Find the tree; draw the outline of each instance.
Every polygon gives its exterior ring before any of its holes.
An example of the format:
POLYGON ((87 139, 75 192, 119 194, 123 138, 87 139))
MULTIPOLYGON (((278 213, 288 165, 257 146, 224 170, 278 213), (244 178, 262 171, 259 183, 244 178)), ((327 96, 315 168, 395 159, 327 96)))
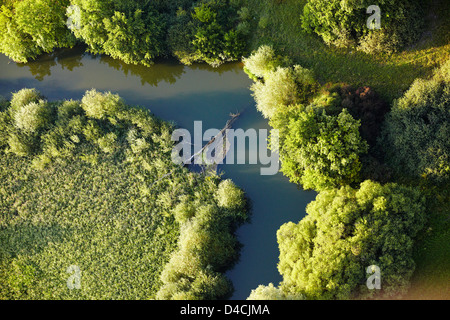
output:
POLYGON ((278 230, 277 235, 280 251, 280 260, 278 268, 283 277, 281 287, 285 293, 300 293, 311 299, 345 299, 379 297, 388 298, 406 291, 415 266, 412 256, 413 240, 419 230, 423 227, 425 219, 425 209, 424 198, 418 190, 396 184, 383 185, 367 180, 362 183, 359 190, 348 186, 321 192, 307 207, 307 216, 297 224, 291 222, 284 225, 278 230), (366 272, 367 268, 374 265, 381 269, 381 290, 369 290, 366 283, 369 276, 366 272))
POLYGON ((241 60, 244 64, 244 70, 252 79, 256 80, 261 79, 268 78, 268 73, 274 71, 277 67, 281 66, 280 58, 276 55, 275 51, 272 46, 266 45, 262 45, 248 57, 241 60))
POLYGON ((359 180, 359 173, 361 168, 360 155, 366 153, 368 148, 367 143, 361 139, 359 132, 360 122, 352 117, 345 108, 338 116, 328 115, 323 111, 299 105, 289 107, 275 116, 270 123, 275 128, 281 128, 280 137, 280 150, 281 170, 292 182, 301 184, 304 189, 322 190, 356 182, 359 180))
POLYGON ((75 43, 75 39, 66 25, 66 8, 69 4, 69 0, 54 1, 52 0, 27 0, 15 1, 9 0, 3 2, 0 11, 0 51, 8 56, 16 62, 26 62, 30 59, 34 59, 40 54, 44 52, 52 52, 55 48, 72 47, 75 43))
POLYGON ((246 32, 242 25, 248 17, 244 15, 238 15, 236 6, 225 1, 211 0, 213 1, 199 1, 193 6, 191 10, 185 10, 181 8, 177 11, 177 17, 174 23, 170 28, 168 41, 174 55, 182 62, 186 64, 191 64, 197 61, 203 61, 215 67, 229 61, 236 61, 244 54, 246 46, 246 32))
POLYGON ((149 66, 153 63, 153 59, 164 52, 163 38, 164 24, 158 12, 151 5, 143 5, 138 2, 131 1, 103 0, 99 1, 83 0, 73 0, 73 4, 80 8, 80 14, 79 21, 73 21, 81 27, 73 29, 75 36, 83 41, 88 45, 91 52, 96 54, 101 53, 105 53, 115 58, 122 60, 127 63, 140 64, 149 66))
POLYGON ((299 294, 287 294, 280 288, 275 287, 271 282, 268 286, 260 285, 256 289, 252 290, 250 296, 246 300, 302 300, 304 299, 303 295, 299 294))
POLYGON ((423 23, 422 4, 417 0, 412 1, 408 0, 382 0, 377 3, 381 11, 381 29, 376 29, 372 30, 367 27, 367 20, 371 17, 367 13, 367 8, 374 4, 370 1, 366 0, 360 1, 350 0, 346 1, 334 0, 329 1, 315 0, 308 0, 304 8, 302 18, 302 27, 308 32, 314 32, 323 38, 325 43, 335 45, 340 47, 359 46, 359 49, 366 52, 387 51, 395 51, 418 40, 423 23))
POLYGON ((271 118, 281 109, 285 106, 292 104, 302 103, 306 103, 318 87, 311 71, 298 65, 291 67, 278 67, 274 70, 268 71, 262 81, 256 81, 251 87, 257 105, 257 109, 262 112, 264 118, 271 118))
POLYGON ((441 68, 436 70, 433 77, 427 80, 423 79, 417 79, 406 93, 399 99, 395 101, 391 111, 387 117, 383 132, 383 137, 380 142, 386 153, 387 162, 400 174, 412 177, 426 177, 436 181, 446 181, 450 176, 450 126, 448 120, 450 116, 450 59, 441 68))

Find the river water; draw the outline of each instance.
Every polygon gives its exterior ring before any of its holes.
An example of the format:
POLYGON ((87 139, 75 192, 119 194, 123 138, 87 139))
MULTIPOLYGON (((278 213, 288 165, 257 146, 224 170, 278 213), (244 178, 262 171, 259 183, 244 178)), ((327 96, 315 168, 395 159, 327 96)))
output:
MULTIPOLYGON (((243 112, 233 125, 233 129, 271 129, 266 121, 256 109, 250 90, 251 81, 242 70, 242 65, 238 63, 231 63, 218 68, 212 68, 204 64, 185 66, 173 61, 160 61, 151 67, 129 65, 105 56, 95 56, 85 53, 83 48, 61 50, 41 57, 35 61, 27 64, 17 64, 11 61, 4 55, 0 55, 0 94, 10 99, 10 93, 25 88, 36 88, 50 100, 61 99, 81 99, 86 90, 94 88, 100 91, 109 91, 119 94, 128 104, 145 106, 154 114, 162 119, 175 122, 179 127, 193 131, 195 121, 202 121, 203 130, 211 128, 222 129, 232 113, 243 112)), ((251 223, 242 226, 236 234, 243 245, 240 261, 226 275, 232 280, 235 290, 232 300, 246 299, 252 290, 259 285, 273 283, 277 285, 282 279, 277 270, 279 252, 275 234, 280 226, 288 221, 297 222, 304 217, 306 205, 315 198, 315 193, 299 189, 280 173, 272 176, 260 176, 261 165, 250 165, 226 164, 220 167, 224 178, 230 178, 245 191, 252 204, 252 214, 251 223)), ((248 153, 258 152, 256 148, 247 148, 248 153)))

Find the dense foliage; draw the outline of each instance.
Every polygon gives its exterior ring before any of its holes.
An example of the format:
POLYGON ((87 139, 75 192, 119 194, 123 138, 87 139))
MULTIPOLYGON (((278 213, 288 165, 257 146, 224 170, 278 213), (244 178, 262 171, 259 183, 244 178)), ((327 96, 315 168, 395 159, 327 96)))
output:
POLYGON ((173 25, 170 27, 168 35, 168 43, 174 55, 182 62, 186 64, 190 64, 196 61, 204 61, 213 66, 217 66, 228 61, 235 61, 241 58, 245 51, 246 46, 245 41, 249 31, 246 22, 249 18, 244 11, 240 11, 228 1, 214 0, 209 1, 198 1, 191 10, 184 10, 180 8, 177 12, 177 17, 173 25))
POLYGON ((233 234, 236 227, 247 219, 245 196, 230 180, 222 181, 218 177, 196 174, 172 163, 171 126, 150 115, 148 110, 130 107, 117 95, 92 90, 87 92, 81 101, 48 101, 35 89, 24 89, 13 94, 11 101, 1 100, 0 125, 0 160, 1 164, 0 213, 0 299, 121 299, 176 298, 213 299, 229 296, 233 288, 223 274, 237 259, 240 246, 233 234), (75 269, 75 265, 81 272, 80 289, 68 289, 68 283, 75 269), (166 292, 169 285, 179 289, 171 295, 166 292), (178 261, 186 257, 185 264, 178 261))
POLYGON ((423 26, 424 13, 420 0, 407 0, 383 0, 376 3, 381 11, 381 28, 372 30, 367 27, 367 21, 371 15, 365 11, 374 3, 368 0, 360 1, 346 1, 334 0, 330 1, 314 0, 308 0, 303 10, 302 25, 305 30, 316 33, 321 36, 326 43, 342 47, 357 46, 361 50, 368 52, 386 51, 391 52, 417 41, 423 26))
POLYGON ((251 87, 256 103, 257 109, 262 113, 265 118, 271 118, 281 109, 285 106, 298 103, 307 103, 310 98, 317 89, 317 83, 311 71, 298 65, 290 66, 282 66, 287 63, 280 57, 276 56, 272 47, 264 45, 254 52, 247 58, 243 59, 245 70, 250 77, 256 81, 251 87))
POLYGON ((104 53, 128 63, 148 65, 152 64, 154 58, 162 54, 163 52, 164 23, 160 15, 148 1, 121 1, 117 0, 113 1, 107 0, 94 1, 88 0, 73 0, 72 3, 79 8, 79 16, 72 15, 74 24, 80 26, 72 28, 74 35, 88 45, 90 51, 94 53, 104 53))
POLYGON ((361 139, 359 132, 360 120, 355 120, 345 109, 336 116, 327 114, 323 111, 304 107, 300 105, 292 105, 279 112, 270 122, 275 128, 281 128, 280 149, 281 170, 292 182, 301 184, 304 189, 322 190, 358 182, 361 168, 360 155, 367 152, 367 143, 361 139))
POLYGON ((290 66, 282 66, 288 63, 287 59, 277 56, 271 46, 264 45, 243 60, 247 74, 253 79, 254 83, 251 87, 257 108, 268 120, 272 127, 279 130, 280 136, 279 141, 272 141, 272 147, 278 144, 281 163, 281 171, 294 183, 301 184, 304 189, 322 190, 352 183, 359 182, 361 166, 360 155, 365 154, 368 149, 367 143, 360 137, 360 120, 356 119, 346 110, 348 106, 355 115, 366 114, 367 110, 360 110, 361 102, 352 98, 344 92, 319 90, 319 86, 311 71, 298 65, 290 66))
POLYGON ((278 267, 283 279, 281 286, 285 292, 303 294, 310 299, 338 299, 380 297, 391 297, 397 294, 406 292, 415 265, 412 257, 413 239, 424 224, 424 200, 418 190, 395 184, 381 185, 368 180, 362 183, 359 190, 346 187, 321 192, 314 201, 307 206, 307 216, 297 224, 287 223, 280 228, 277 234, 280 250, 280 261, 278 267), (366 272, 367 267, 377 265, 381 271, 381 290, 369 290, 365 284, 369 276, 366 272))
POLYGON ((396 171, 404 175, 414 177, 426 177, 438 181, 448 180, 450 176, 450 128, 449 124, 450 114, 450 60, 437 70, 431 79, 417 79, 403 96, 394 102, 392 109, 387 118, 384 130, 384 138, 381 142, 386 151, 388 163, 392 165, 396 171))
POLYGON ((248 20, 250 16, 246 8, 241 8, 235 1, 219 0, 177 0, 169 2, 144 0, 140 1, 104 0, 64 0, 60 1, 44 0, 35 1, 25 0, 14 1, 6 0, 0 10, 0 51, 18 62, 26 62, 44 52, 50 52, 56 48, 74 46, 75 39, 87 45, 89 51, 96 54, 106 54, 130 64, 142 64, 150 67, 156 57, 174 55, 182 62, 188 64, 198 61, 204 61, 215 67, 223 62, 239 60, 245 51, 246 39, 249 32, 248 20))
MULTIPOLYGON (((269 124, 280 132, 280 138, 271 142, 272 147, 278 144, 282 171, 293 182, 300 184, 305 189, 311 188, 320 192, 315 201, 308 205, 306 217, 298 224, 288 223, 278 231, 278 241, 281 251, 279 266, 283 279, 279 286, 260 286, 251 293, 248 299, 338 299, 390 297, 406 294, 414 269, 413 246, 415 238, 425 225, 425 211, 430 209, 425 207, 424 194, 417 189, 394 183, 382 184, 391 181, 391 170, 383 163, 385 151, 394 158, 399 151, 379 142, 385 116, 389 113, 388 122, 384 131, 389 132, 395 109, 389 114, 390 106, 369 87, 356 88, 341 84, 318 86, 311 75, 309 88, 294 81, 292 77, 281 77, 271 84, 270 79, 276 70, 293 70, 286 66, 286 59, 278 56, 271 46, 262 46, 247 58, 243 59, 246 73, 256 82, 252 87, 257 107, 269 120, 269 124), (383 285, 381 291, 367 289, 367 267, 375 265, 381 268, 383 285), (266 94, 270 85, 275 93, 281 92, 280 96, 266 94)), ((427 106, 426 112, 434 119, 427 122, 437 126, 425 132, 444 132, 448 126, 445 115, 447 87, 444 79, 448 74, 448 64, 433 77, 435 83, 434 90, 423 90, 403 102, 403 109, 415 104, 427 106), (434 103, 441 113, 431 112, 434 103)), ((402 122, 403 126, 397 125, 399 132, 392 132, 392 137, 408 141, 399 133, 405 126, 415 124, 409 119, 402 122)), ((430 143, 439 142, 439 152, 434 151, 438 159, 441 151, 446 149, 442 138, 425 140, 430 143)), ((442 164, 448 164, 448 159, 440 158, 442 164)), ((422 146, 422 150, 432 151, 428 146, 422 146)), ((410 147, 409 156, 414 157, 414 152, 410 147)))
POLYGON ((44 52, 50 52, 57 48, 66 47, 72 47, 75 43, 75 38, 66 25, 66 8, 70 2, 69 0, 23 0, 19 1, 9 0, 0 1, 0 52, 5 54, 15 61, 20 62, 26 62, 30 59, 34 59, 40 54, 44 52))

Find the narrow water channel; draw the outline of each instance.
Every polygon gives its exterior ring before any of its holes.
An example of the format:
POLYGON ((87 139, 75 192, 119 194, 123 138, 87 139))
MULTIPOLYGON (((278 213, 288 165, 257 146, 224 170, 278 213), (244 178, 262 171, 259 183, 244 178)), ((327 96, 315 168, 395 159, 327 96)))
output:
MULTIPOLYGON (((203 65, 183 66, 176 62, 162 61, 149 68, 141 66, 128 65, 108 57, 85 54, 83 47, 60 51, 43 56, 36 61, 26 64, 17 64, 10 61, 5 55, 0 55, 0 94, 10 99, 10 93, 25 88, 36 88, 50 100, 61 99, 81 99, 86 90, 94 88, 100 91, 110 91, 118 94, 125 99, 128 104, 146 106, 154 114, 162 119, 175 122, 178 126, 193 131, 194 121, 203 121, 203 129, 215 128, 221 129, 229 118, 230 113, 243 112, 238 120, 233 124, 233 128, 250 129, 270 129, 266 120, 257 112, 249 89, 251 82, 243 71, 239 63, 228 64, 216 69, 203 65)), ((298 222, 305 214, 305 206, 315 198, 315 193, 300 190, 280 173, 273 176, 260 176, 260 165, 251 165, 225 164, 219 168, 224 174, 224 178, 230 178, 246 192, 252 203, 253 210, 251 222, 238 230, 238 237, 243 246, 240 260, 227 275, 232 280, 235 290, 232 299, 246 299, 252 290, 260 284, 277 283, 282 280, 277 270, 279 252, 275 233, 281 225, 289 221, 298 222)), ((257 152, 257 149, 249 149, 248 153, 257 152)))

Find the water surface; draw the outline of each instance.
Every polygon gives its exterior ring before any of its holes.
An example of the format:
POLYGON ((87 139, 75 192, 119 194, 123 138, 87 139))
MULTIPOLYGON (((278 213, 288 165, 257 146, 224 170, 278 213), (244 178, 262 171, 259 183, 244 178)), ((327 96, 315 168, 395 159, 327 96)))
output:
MULTIPOLYGON (((109 91, 119 94, 128 104, 145 106, 162 119, 175 122, 178 126, 192 131, 194 121, 203 121, 203 130, 211 128, 223 128, 231 113, 243 112, 232 128, 253 129, 270 129, 266 120, 257 112, 249 88, 252 82, 242 70, 242 65, 238 63, 228 64, 219 68, 212 68, 204 64, 185 66, 173 61, 161 61, 150 67, 129 65, 105 56, 95 56, 85 53, 82 47, 73 49, 62 50, 41 57, 36 61, 26 64, 17 64, 11 61, 4 55, 0 55, 0 94, 10 99, 10 93, 25 88, 36 88, 50 100, 61 99, 81 99, 86 90, 94 88, 100 91, 109 91)), ((253 210, 251 223, 240 228, 237 235, 243 246, 240 260, 232 270, 227 273, 235 288, 233 299, 246 299, 252 290, 261 284, 266 285, 271 282, 277 285, 282 278, 277 270, 277 265, 279 253, 276 238, 276 232, 282 224, 290 221, 297 222, 305 215, 305 206, 315 198, 315 193, 300 190, 280 173, 273 176, 260 176, 260 165, 247 165, 227 164, 220 167, 224 174, 224 178, 230 178, 246 192, 252 203, 253 210)), ((258 152, 255 148, 247 152, 258 152)))

